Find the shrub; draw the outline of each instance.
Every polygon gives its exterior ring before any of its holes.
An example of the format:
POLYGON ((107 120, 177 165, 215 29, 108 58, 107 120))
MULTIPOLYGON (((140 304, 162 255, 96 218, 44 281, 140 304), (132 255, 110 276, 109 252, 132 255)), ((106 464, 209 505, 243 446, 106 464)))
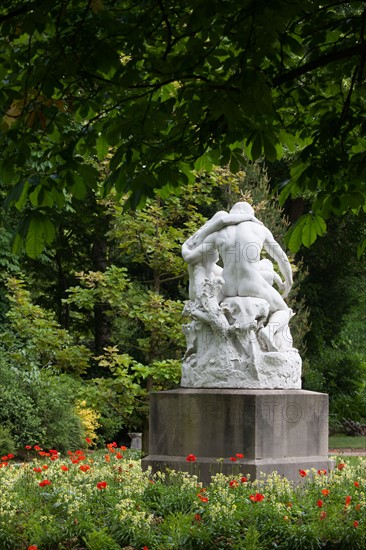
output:
POLYGON ((66 375, 54 375, 50 370, 40 370, 34 367, 27 371, 21 370, 10 366, 4 359, 0 359, 0 422, 10 436, 14 445, 18 448, 39 443, 41 441, 49 448, 56 447, 62 450, 83 446, 84 436, 84 431, 79 417, 76 412, 74 402, 77 384, 72 378, 66 375))
POLYGON ((99 420, 101 415, 93 408, 87 405, 86 399, 83 400, 78 400, 76 404, 76 411, 80 419, 85 432, 85 436, 89 439, 91 444, 94 444, 98 438, 97 431, 100 426, 99 420))
POLYGON ((16 446, 15 442, 11 435, 10 430, 6 426, 0 425, 0 455, 4 455, 10 452, 10 453, 14 453, 16 446))

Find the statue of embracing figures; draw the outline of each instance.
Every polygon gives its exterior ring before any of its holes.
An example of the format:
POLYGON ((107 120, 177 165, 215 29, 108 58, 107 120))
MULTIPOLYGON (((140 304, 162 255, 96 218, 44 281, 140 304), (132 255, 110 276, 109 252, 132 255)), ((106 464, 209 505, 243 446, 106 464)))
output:
POLYGON ((296 389, 301 388, 301 359, 297 350, 293 348, 291 334, 288 325, 293 313, 284 300, 292 286, 292 271, 288 258, 269 230, 255 217, 253 208, 246 202, 237 202, 229 212, 219 211, 182 245, 183 259, 188 263, 189 275, 189 300, 183 311, 192 318, 190 323, 183 326, 187 341, 187 349, 183 362, 181 386, 185 387, 204 388, 239 388, 296 389), (281 276, 275 270, 270 258, 275 261, 281 276), (263 251, 268 257, 263 257, 263 251))

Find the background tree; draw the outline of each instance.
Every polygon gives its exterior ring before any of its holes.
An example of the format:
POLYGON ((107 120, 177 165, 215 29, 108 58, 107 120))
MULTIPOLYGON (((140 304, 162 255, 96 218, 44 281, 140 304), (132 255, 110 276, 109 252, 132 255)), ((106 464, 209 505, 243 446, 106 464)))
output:
POLYGON ((158 189, 171 190, 192 179, 192 170, 228 164, 233 172, 238 170, 244 154, 251 160, 264 155, 269 162, 281 157, 283 146, 294 151, 291 179, 283 191, 284 196, 309 190, 317 193, 310 212, 299 221, 289 242, 294 251, 302 242, 307 246, 326 231, 325 219, 332 213, 340 214, 365 207, 365 123, 366 105, 364 88, 366 49, 365 31, 366 9, 361 1, 277 0, 271 2, 244 0, 189 0, 179 4, 166 0, 133 2, 129 0, 59 0, 52 3, 42 0, 20 3, 16 0, 5 0, 0 7, 1 73, 1 104, 3 108, 0 141, 0 172, 2 181, 9 189, 8 204, 21 209, 28 205, 17 232, 17 242, 24 240, 27 253, 33 256, 54 238, 56 221, 54 210, 62 207, 74 195, 77 209, 89 190, 97 187, 99 174, 93 162, 107 160, 108 176, 102 184, 106 195, 113 187, 120 193, 131 191, 130 203, 135 205, 158 189))
POLYGON ((309 271, 301 286, 300 294, 306 297, 306 302, 309 307, 312 329, 306 336, 308 365, 305 374, 305 388, 330 393, 331 429, 340 431, 344 419, 351 419, 364 422, 366 414, 366 343, 365 335, 366 303, 365 257, 355 262, 354 255, 355 247, 360 238, 366 235, 366 216, 356 217, 341 219, 335 217, 330 220, 327 233, 322 240, 318 241, 304 256, 304 261, 309 271))

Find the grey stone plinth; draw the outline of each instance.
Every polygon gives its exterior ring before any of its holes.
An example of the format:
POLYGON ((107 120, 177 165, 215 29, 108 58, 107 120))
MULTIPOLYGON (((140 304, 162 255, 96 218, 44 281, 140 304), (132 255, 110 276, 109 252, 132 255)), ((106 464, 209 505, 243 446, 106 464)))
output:
POLYGON ((188 471, 197 472, 203 481, 208 482, 211 476, 219 471, 226 473, 237 472, 250 473, 252 479, 258 477, 261 472, 269 473, 275 470, 291 479, 298 480, 300 469, 328 469, 333 465, 328 457, 328 395, 302 390, 256 390, 234 389, 180 389, 155 393, 151 395, 150 413, 149 454, 143 461, 143 467, 152 466, 154 471, 168 467, 188 471), (244 458, 233 462, 229 459, 237 453, 244 453, 244 458), (191 453, 198 459, 193 463, 187 463, 186 458, 191 453))

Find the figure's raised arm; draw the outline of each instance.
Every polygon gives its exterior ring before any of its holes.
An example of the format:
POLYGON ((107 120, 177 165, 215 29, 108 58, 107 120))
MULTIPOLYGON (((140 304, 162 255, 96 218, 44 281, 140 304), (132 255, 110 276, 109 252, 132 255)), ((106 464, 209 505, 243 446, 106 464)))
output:
POLYGON ((208 236, 218 231, 227 226, 236 225, 246 221, 251 221, 262 225, 262 223, 253 215, 245 213, 228 213, 224 211, 219 211, 190 237, 185 242, 182 246, 191 250, 201 245, 208 236))
POLYGON ((194 248, 190 248, 188 241, 185 241, 182 246, 182 256, 185 261, 190 264, 194 264, 199 263, 199 262, 202 258, 203 250, 203 245, 201 244, 197 246, 194 248))

